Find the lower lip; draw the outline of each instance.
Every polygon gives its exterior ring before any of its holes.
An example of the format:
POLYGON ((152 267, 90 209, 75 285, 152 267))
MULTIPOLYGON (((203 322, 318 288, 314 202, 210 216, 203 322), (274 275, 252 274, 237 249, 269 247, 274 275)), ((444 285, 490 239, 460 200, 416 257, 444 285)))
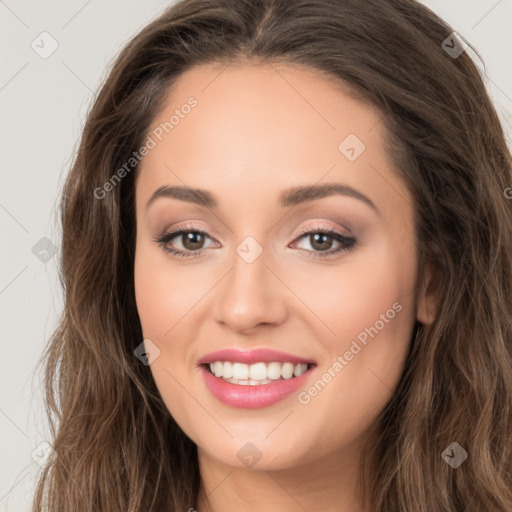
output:
POLYGON ((299 376, 294 378, 277 380, 267 384, 251 385, 239 385, 227 382, 221 378, 217 378, 205 368, 200 366, 206 385, 210 391, 218 400, 227 405, 232 407, 253 409, 267 407, 284 399, 299 389, 307 380, 311 374, 314 366, 299 376))

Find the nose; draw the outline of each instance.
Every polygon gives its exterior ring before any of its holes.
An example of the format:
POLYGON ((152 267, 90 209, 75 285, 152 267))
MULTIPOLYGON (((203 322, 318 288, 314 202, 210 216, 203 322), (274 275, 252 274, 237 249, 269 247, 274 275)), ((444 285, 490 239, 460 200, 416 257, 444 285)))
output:
POLYGON ((269 262, 264 251, 258 258, 250 263, 236 253, 233 259, 233 267, 219 285, 216 295, 214 311, 215 320, 234 331, 238 333, 250 334, 262 325, 279 325, 285 321, 288 313, 286 287, 281 280, 276 277, 276 270, 267 266, 269 262))

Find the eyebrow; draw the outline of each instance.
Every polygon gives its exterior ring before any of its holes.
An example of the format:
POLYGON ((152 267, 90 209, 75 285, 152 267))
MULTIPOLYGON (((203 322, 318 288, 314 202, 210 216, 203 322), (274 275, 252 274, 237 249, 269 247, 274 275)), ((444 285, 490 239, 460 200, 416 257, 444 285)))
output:
MULTIPOLYGON (((379 211, 375 204, 365 195, 350 186, 338 183, 327 183, 320 185, 312 185, 295 187, 282 191, 280 195, 280 205, 283 207, 293 206, 336 195, 348 196, 359 200, 371 207, 379 215, 379 211)), ((212 193, 203 189, 192 188, 184 186, 161 186, 153 192, 146 205, 146 209, 159 198, 171 198, 192 203, 212 209, 218 208, 218 203, 212 193)))

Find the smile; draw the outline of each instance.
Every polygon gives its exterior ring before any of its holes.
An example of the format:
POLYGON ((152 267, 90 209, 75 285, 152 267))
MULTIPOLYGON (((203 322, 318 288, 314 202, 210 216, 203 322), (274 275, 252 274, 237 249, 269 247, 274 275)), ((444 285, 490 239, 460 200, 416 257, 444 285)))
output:
POLYGON ((258 349, 250 351, 244 351, 233 349, 226 349, 206 355, 197 362, 207 388, 216 399, 228 406, 238 408, 260 408, 269 406, 283 400, 304 386, 316 367, 316 363, 298 356, 268 349, 258 349))

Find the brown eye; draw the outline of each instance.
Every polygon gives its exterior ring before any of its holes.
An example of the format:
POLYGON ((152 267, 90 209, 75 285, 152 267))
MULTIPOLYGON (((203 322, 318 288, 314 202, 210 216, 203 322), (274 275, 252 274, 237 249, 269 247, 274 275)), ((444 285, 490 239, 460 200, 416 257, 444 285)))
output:
POLYGON ((204 251, 204 244, 206 239, 211 239, 206 232, 198 229, 180 228, 167 233, 162 234, 160 237, 154 240, 157 243, 162 246, 164 251, 181 258, 194 257, 201 255, 204 251), (175 244, 179 245, 177 249, 171 246, 175 244))
MULTIPOLYGON (((351 250, 355 246, 356 240, 354 237, 347 237, 333 230, 320 227, 314 230, 302 232, 298 240, 307 240, 311 248, 312 249, 302 249, 309 253, 314 257, 328 257, 339 254, 345 251, 351 250), (330 250, 335 242, 341 245, 334 250, 330 250)), ((296 245, 297 241, 293 244, 296 245)))
POLYGON ((177 235, 181 237, 182 243, 186 250, 195 251, 202 248, 204 241, 204 235, 199 232, 186 232, 188 233, 177 235))
POLYGON ((315 234, 309 235, 309 241, 314 250, 323 251, 330 249, 334 241, 333 237, 323 233, 317 233, 315 234))

